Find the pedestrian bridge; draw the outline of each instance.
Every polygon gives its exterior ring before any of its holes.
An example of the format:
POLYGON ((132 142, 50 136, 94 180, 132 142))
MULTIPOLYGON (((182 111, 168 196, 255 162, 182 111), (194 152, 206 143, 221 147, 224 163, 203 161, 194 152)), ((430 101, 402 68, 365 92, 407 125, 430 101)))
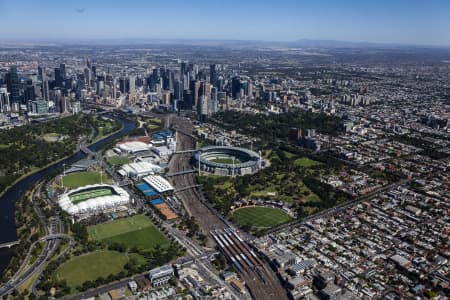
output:
POLYGON ((178 172, 170 173, 168 173, 167 172, 166 177, 171 177, 176 176, 183 175, 196 172, 196 170, 192 169, 188 170, 186 170, 178 172))
POLYGON ((3 248, 10 248, 14 246, 19 244, 21 242, 19 241, 11 241, 13 242, 8 242, 0 244, 0 249, 3 248))
POLYGON ((191 153, 199 151, 196 149, 191 149, 193 150, 182 150, 173 152, 173 154, 178 154, 191 153))
POLYGON ((174 191, 174 193, 182 192, 183 191, 194 188, 200 187, 201 185, 196 184, 198 185, 193 185, 181 188, 174 191))

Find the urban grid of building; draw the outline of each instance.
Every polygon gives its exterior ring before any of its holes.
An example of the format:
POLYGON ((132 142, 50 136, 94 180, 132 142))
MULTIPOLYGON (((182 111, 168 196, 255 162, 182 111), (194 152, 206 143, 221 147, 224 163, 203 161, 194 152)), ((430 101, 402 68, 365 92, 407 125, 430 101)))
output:
MULTIPOLYGON (((2 130, 60 119, 72 115, 91 114, 105 122, 113 122, 126 115, 141 131, 115 139, 104 149, 94 151, 80 142, 77 147, 88 157, 69 166, 38 190, 49 206, 63 210, 69 223, 85 226, 89 235, 86 247, 97 247, 109 239, 118 243, 106 249, 140 256, 169 252, 159 245, 150 251, 118 245, 123 237, 106 237, 96 244, 92 241, 104 232, 101 226, 142 217, 159 233, 184 250, 163 264, 146 269, 107 281, 107 277, 74 284, 66 299, 199 299, 448 299, 450 292, 450 50, 438 48, 434 49, 383 47, 310 47, 299 44, 243 44, 229 42, 220 45, 197 43, 190 45, 161 44, 111 47, 83 45, 40 46, 0 48, 0 123, 2 130), (236 216, 250 209, 256 212, 247 222, 258 221, 263 212, 276 211, 285 221, 259 225, 239 222, 236 216), (84 172, 100 172, 100 182, 71 187, 66 178, 84 172), (297 127, 283 116, 303 118, 297 127)), ((56 282, 40 266, 28 274, 25 265, 0 288, 0 296, 11 294, 34 274, 33 294, 54 297, 63 288, 44 284, 56 282)), ((61 224, 59 232, 50 230, 40 241, 56 249, 53 239, 69 239, 69 248, 78 241, 61 224)), ((67 261, 96 252, 75 247, 67 261)), ((54 254, 45 247, 45 260, 54 254)))

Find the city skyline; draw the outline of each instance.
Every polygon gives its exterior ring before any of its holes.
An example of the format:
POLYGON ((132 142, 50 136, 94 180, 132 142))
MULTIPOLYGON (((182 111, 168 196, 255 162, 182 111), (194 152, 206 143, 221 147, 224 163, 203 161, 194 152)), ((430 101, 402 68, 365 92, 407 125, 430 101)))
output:
POLYGON ((115 39, 192 39, 290 41, 302 39, 398 44, 441 46, 450 46, 450 34, 444 30, 450 27, 450 19, 446 17, 450 11, 450 3, 438 0, 432 1, 377 1, 377 3, 365 3, 349 0, 336 3, 329 1, 316 1, 312 2, 284 0, 273 3, 254 1, 239 2, 234 0, 223 3, 199 0, 187 3, 178 0, 168 3, 133 0, 122 3, 109 3, 103 0, 92 3, 85 1, 68 2, 50 1, 39 3, 27 0, 19 1, 0 1, 0 26, 9 30, 2 34, 2 41, 69 41, 115 39))

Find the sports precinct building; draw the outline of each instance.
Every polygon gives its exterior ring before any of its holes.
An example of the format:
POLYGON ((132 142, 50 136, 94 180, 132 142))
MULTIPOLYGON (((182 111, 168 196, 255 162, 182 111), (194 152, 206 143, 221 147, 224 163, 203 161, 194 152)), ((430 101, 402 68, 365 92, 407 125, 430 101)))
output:
POLYGON ((209 146, 201 149, 193 155, 194 167, 199 167, 203 171, 224 176, 230 176, 252 174, 256 172, 263 167, 264 162, 259 153, 244 148, 223 146, 209 146))
POLYGON ((130 196, 125 190, 119 187, 105 184, 96 184, 94 185, 89 185, 72 190, 67 193, 61 195, 58 204, 62 209, 71 215, 93 214, 108 211, 114 210, 129 203, 130 201, 130 196))

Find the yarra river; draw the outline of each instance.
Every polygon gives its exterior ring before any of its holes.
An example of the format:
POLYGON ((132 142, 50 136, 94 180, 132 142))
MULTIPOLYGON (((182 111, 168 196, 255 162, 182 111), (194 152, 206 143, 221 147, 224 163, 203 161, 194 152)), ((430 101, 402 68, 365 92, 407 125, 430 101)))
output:
MULTIPOLYGON (((35 184, 42 179, 62 169, 63 164, 69 165, 83 158, 84 154, 80 151, 79 151, 66 159, 50 166, 23 179, 18 182, 7 191, 0 199, 0 244, 16 240, 17 238, 15 219, 15 202, 19 199, 35 184)), ((93 151, 96 151, 104 145, 126 134, 135 128, 134 122, 124 119, 120 119, 123 126, 120 131, 87 147, 93 151)), ((4 248, 0 250, 0 278, 6 268, 13 254, 13 249, 4 248)))

